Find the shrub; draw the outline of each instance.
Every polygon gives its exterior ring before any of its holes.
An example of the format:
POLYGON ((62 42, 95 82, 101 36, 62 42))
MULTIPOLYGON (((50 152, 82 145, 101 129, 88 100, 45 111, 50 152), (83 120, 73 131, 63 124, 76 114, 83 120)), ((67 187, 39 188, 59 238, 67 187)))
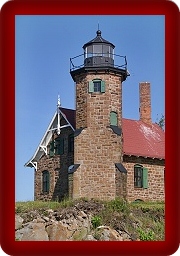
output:
POLYGON ((148 231, 147 233, 141 229, 138 229, 139 237, 141 241, 150 241, 155 240, 154 233, 152 230, 148 231))
POLYGON ((96 228, 101 225, 102 221, 101 217, 97 215, 93 217, 92 217, 91 221, 93 228, 96 228))
POLYGON ((124 212, 127 211, 128 207, 127 208, 127 203, 126 201, 122 199, 116 198, 116 199, 109 202, 108 203, 107 207, 111 210, 114 211, 120 212, 124 212))

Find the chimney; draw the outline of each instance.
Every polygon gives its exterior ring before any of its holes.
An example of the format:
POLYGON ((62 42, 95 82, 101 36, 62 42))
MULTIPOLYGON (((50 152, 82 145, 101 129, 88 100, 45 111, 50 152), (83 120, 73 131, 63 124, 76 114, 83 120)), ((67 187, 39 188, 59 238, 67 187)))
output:
POLYGON ((148 82, 141 82, 140 84, 139 82, 140 105, 139 111, 140 113, 140 120, 147 124, 151 125, 152 124, 151 117, 151 98, 150 87, 150 83, 148 82))

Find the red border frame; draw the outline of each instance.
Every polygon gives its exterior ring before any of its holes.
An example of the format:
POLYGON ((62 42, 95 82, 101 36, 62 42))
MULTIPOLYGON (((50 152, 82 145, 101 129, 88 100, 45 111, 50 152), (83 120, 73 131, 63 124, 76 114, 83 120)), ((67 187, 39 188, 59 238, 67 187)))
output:
POLYGON ((179 200, 178 185, 179 178, 178 169, 179 165, 178 160, 178 114, 178 60, 179 54, 178 50, 179 30, 179 11, 177 6, 172 2, 164 0, 154 1, 148 0, 144 1, 132 0, 107 1, 101 0, 80 0, 42 1, 34 0, 19 1, 14 0, 4 4, 1 11, 1 61, 1 76, 2 80, 1 87, 1 129, 1 166, 0 170, 1 176, 1 203, 0 207, 1 211, 1 244, 4 251, 11 255, 99 255, 149 255, 168 255, 172 254, 177 250, 179 243, 179 228, 178 215, 179 209, 178 204, 179 200), (165 15, 165 42, 166 46, 165 67, 166 95, 165 93, 166 111, 166 212, 166 236, 165 241, 151 242, 56 242, 16 242, 14 238, 14 220, 15 198, 14 194, 15 188, 15 153, 15 131, 15 100, 15 33, 15 15, 62 15, 66 14, 71 15, 109 14, 126 15, 165 15), (8 118, 13 115, 12 119, 8 118))

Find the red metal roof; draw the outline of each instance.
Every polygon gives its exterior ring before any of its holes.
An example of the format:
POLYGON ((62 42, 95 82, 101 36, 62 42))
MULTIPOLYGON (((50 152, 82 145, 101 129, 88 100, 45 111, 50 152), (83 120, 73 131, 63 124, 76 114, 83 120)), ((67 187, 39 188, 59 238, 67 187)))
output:
MULTIPOLYGON (((141 121, 127 119, 123 118, 122 121, 122 125, 123 139, 124 143, 123 146, 123 150, 124 154, 129 155, 140 156, 154 158, 160 158, 165 159, 165 134, 163 130, 156 124, 148 125, 141 121)), ((75 129, 75 121, 76 111, 71 109, 61 108, 60 107, 61 110, 66 116, 68 120, 75 129)))
POLYGON ((160 158, 165 159, 165 134, 163 130, 156 124, 148 125, 141 121, 132 120, 123 118, 122 125, 123 137, 124 143, 123 148, 124 154, 129 155, 141 156, 155 158, 160 158))

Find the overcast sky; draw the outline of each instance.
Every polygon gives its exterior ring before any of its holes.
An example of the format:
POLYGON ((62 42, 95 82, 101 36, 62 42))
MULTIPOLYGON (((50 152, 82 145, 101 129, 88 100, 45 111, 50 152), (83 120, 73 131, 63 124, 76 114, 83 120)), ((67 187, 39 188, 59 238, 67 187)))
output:
POLYGON ((164 88, 165 90, 164 69, 165 50, 164 41, 164 16, 101 16, 37 16, 26 15, 24 16, 16 16, 15 25, 15 30, 16 39, 15 43, 16 61, 15 65, 16 71, 16 82, 15 86, 16 92, 16 195, 16 201, 34 200, 34 168, 25 168, 24 165, 33 155, 56 109, 57 99, 58 94, 60 94, 62 107, 75 109, 75 88, 74 83, 69 72, 70 64, 70 58, 83 53, 82 46, 95 37, 98 26, 102 32, 102 37, 115 45, 115 53, 121 55, 125 55, 127 59, 130 76, 123 84, 123 117, 131 119, 139 119, 139 82, 147 81, 151 83, 152 111, 152 119, 154 123, 164 112, 164 88))

